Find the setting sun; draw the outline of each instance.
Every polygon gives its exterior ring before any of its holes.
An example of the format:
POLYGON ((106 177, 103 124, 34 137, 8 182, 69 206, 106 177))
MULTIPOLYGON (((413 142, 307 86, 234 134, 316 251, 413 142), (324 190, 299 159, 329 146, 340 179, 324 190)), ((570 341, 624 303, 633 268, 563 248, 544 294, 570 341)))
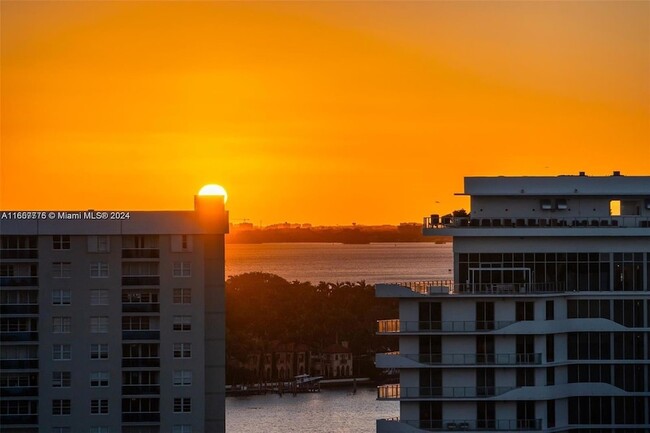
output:
POLYGON ((222 186, 215 184, 207 184, 200 189, 199 194, 201 196, 224 196, 224 202, 226 202, 228 196, 226 190, 222 186))

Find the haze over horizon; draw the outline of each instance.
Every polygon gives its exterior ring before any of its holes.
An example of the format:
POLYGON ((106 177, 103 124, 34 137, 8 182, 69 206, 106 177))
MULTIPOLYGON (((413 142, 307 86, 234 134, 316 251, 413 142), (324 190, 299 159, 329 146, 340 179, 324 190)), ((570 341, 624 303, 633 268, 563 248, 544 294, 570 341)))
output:
POLYGON ((193 197, 204 184, 217 183, 226 187, 231 220, 257 223, 306 222, 316 225, 397 224, 468 206, 467 198, 453 196, 463 189, 463 176, 576 174, 609 175, 616 169, 624 175, 650 175, 650 2, 441 2, 383 3, 80 2, 1 1, 1 80, 0 209, 110 209, 141 210, 192 209, 193 197))

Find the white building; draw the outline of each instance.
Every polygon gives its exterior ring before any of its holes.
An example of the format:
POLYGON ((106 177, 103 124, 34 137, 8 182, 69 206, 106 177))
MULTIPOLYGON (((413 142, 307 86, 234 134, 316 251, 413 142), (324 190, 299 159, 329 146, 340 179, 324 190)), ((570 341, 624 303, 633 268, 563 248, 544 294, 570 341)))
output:
POLYGON ((196 196, 194 211, 134 212, 0 212, 1 243, 0 248, 0 433, 208 433, 225 431, 224 235, 228 229, 228 216, 222 196, 196 196))
POLYGON ((378 398, 400 400, 400 419, 378 420, 377 432, 468 431, 530 431, 592 433, 650 431, 650 291, 650 177, 627 177, 615 172, 613 176, 503 177, 481 177, 465 178, 465 194, 471 196, 471 217, 433 216, 425 219, 424 235, 453 235, 454 280, 377 285, 377 296, 400 298, 400 320, 379 321, 379 334, 399 335, 399 352, 376 355, 377 368, 400 368, 400 384, 378 387, 378 398))

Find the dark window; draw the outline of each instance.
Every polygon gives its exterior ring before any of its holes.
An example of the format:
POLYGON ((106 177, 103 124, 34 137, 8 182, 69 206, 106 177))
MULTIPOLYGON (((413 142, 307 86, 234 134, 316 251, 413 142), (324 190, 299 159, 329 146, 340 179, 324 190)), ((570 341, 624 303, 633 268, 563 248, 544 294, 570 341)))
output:
POLYGON ((429 363, 437 363, 441 362, 441 336, 419 336, 419 351, 420 357, 422 362, 429 363))
POLYGON ((419 305, 419 312, 420 330, 431 330, 429 329, 437 330, 441 329, 441 303, 437 302, 420 302, 419 305))
POLYGON ((420 377, 420 392, 422 396, 442 396, 442 370, 438 369, 423 369, 419 371, 420 377))
POLYGON ((493 368, 476 368, 476 374, 477 396, 489 396, 495 394, 495 372, 493 368))
POLYGON ((530 368, 517 368, 516 383, 516 387, 530 386, 535 386, 534 379, 534 369, 530 368))
POLYGON ((534 320, 534 302, 516 302, 516 321, 530 321, 534 320))
POLYGON ((550 334, 546 336, 546 358, 547 362, 554 362, 554 335, 550 334))
POLYGON ((550 428, 555 427, 555 400, 548 400, 547 403, 547 428, 550 428))
POLYGON ((430 401, 426 402, 420 402, 420 428, 425 429, 438 429, 442 428, 442 402, 436 401, 430 401))
POLYGON ((477 404, 477 427, 480 429, 494 429, 496 424, 495 417, 495 402, 491 401, 478 401, 477 404))
POLYGON ((480 335, 476 337, 476 353, 477 363, 494 363, 494 355, 495 349, 494 340, 494 336, 490 335, 480 335))
POLYGON ((494 329, 494 302, 476 302, 476 329, 481 330, 490 329, 494 329))
POLYGON ((551 386, 555 384, 555 368, 553 367, 547 367, 546 370, 546 382, 547 386, 551 386))
POLYGON ((546 301, 546 320, 554 320, 554 301, 552 300, 548 300, 550 301, 546 301))

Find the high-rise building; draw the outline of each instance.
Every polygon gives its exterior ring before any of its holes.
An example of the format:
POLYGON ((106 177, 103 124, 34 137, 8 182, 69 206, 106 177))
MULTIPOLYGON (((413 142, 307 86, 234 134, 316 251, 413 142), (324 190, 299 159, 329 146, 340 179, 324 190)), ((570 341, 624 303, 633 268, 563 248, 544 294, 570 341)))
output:
POLYGON ((118 212, 18 212, 0 211, 1 242, 0 247, 0 432, 5 433, 206 433, 225 432, 224 234, 228 232, 228 216, 222 196, 196 196, 194 211, 118 212))
POLYGON ((454 280, 377 285, 377 296, 399 298, 399 320, 379 321, 379 334, 399 336, 399 352, 376 355, 378 368, 400 368, 400 384, 378 387, 378 398, 400 400, 400 419, 378 420, 377 432, 468 431, 530 431, 595 433, 650 432, 650 177, 621 176, 617 171, 613 176, 504 177, 466 177, 464 194, 471 197, 471 214, 459 211, 449 215, 425 217, 424 234, 453 236, 454 280))

